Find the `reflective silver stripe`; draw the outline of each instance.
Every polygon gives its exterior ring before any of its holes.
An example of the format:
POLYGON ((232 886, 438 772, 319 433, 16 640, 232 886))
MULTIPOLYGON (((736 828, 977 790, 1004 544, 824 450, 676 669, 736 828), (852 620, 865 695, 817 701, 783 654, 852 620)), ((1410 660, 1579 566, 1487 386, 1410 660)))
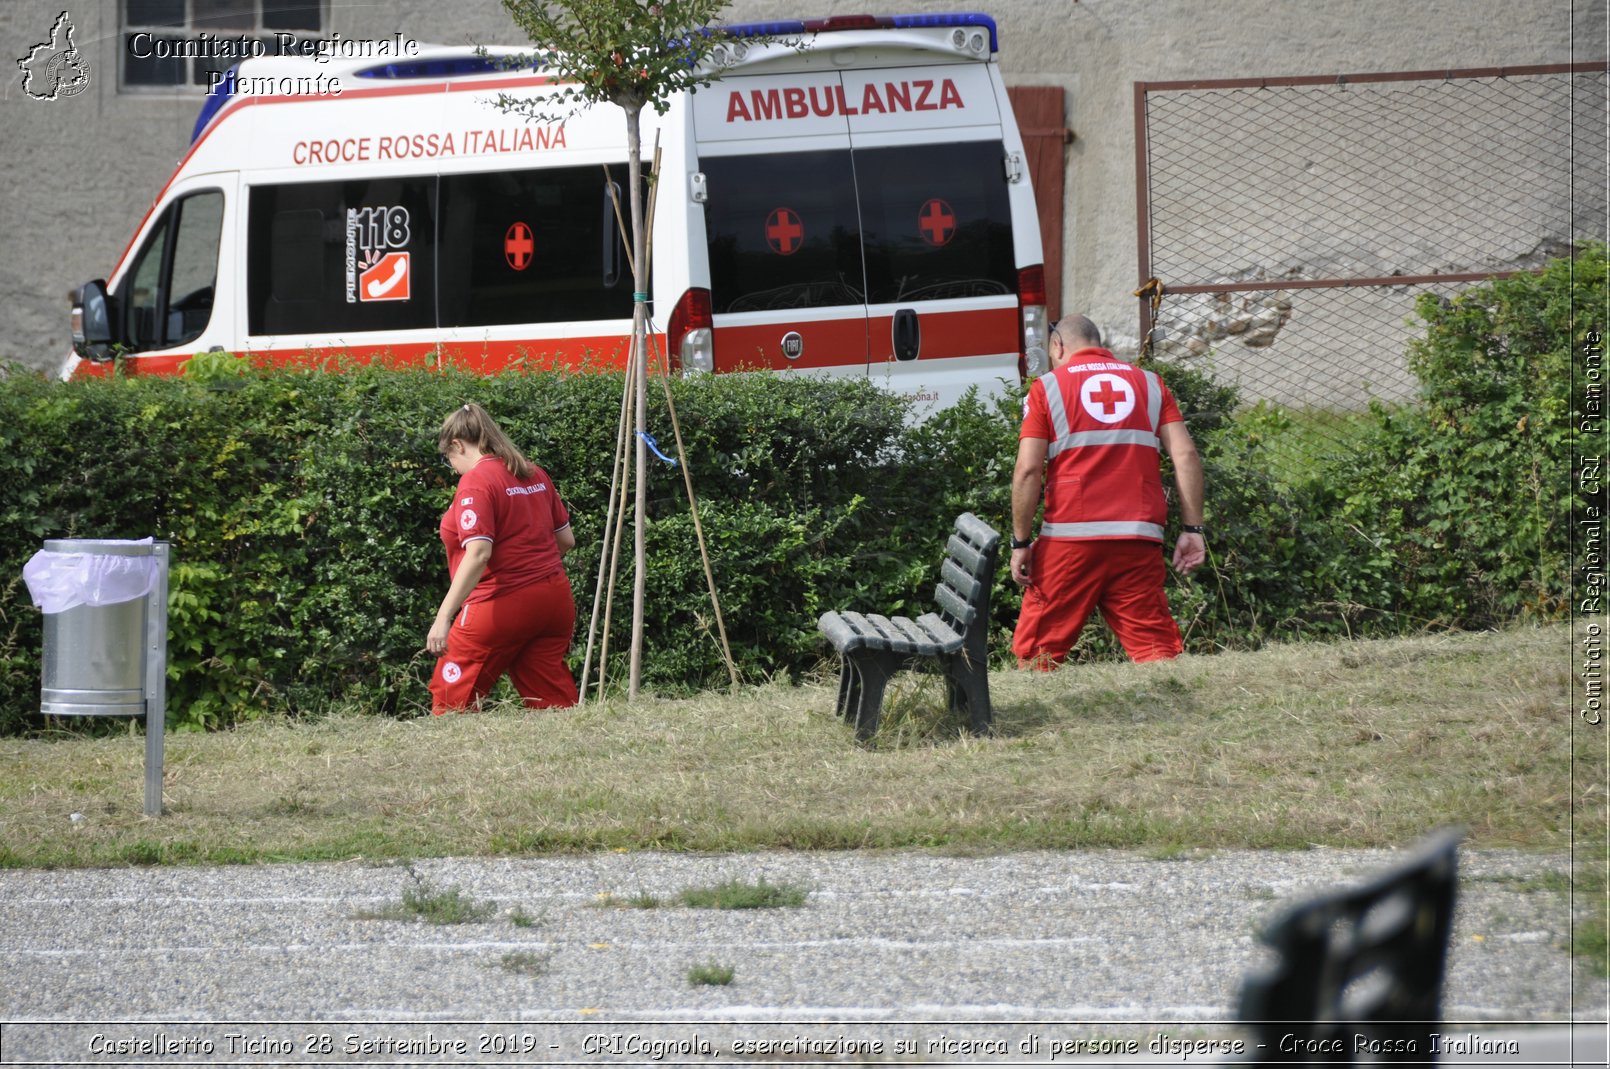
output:
POLYGON ((1096 522, 1043 523, 1040 530, 1040 537, 1059 538, 1134 537, 1140 537, 1163 541, 1164 531, 1162 525, 1141 521, 1100 521, 1096 522))
POLYGON ((1039 381, 1042 385, 1052 426, 1054 443, 1069 436, 1070 426, 1062 393, 1061 380, 1054 374, 1040 377, 1039 381))
POLYGON ((1159 431, 1162 405, 1162 387, 1160 379, 1156 373, 1151 371, 1143 371, 1148 387, 1148 413, 1149 425, 1155 435, 1159 431))
POLYGON ((1059 451, 1065 448, 1088 446, 1130 445, 1144 446, 1154 449, 1159 449, 1159 438, 1154 432, 1143 430, 1118 430, 1089 431, 1072 433, 1054 443, 1052 448, 1059 451))

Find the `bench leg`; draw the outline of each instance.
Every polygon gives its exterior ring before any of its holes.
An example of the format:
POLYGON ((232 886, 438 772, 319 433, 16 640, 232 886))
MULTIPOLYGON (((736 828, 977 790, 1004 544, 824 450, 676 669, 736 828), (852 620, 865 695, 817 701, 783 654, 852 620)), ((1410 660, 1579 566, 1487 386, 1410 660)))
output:
POLYGON ((841 667, 838 690, 836 712, 840 717, 853 722, 856 707, 859 701, 860 683, 854 660, 851 654, 842 654, 841 659, 841 667))
POLYGON ((901 664, 900 657, 881 652, 862 652, 845 658, 846 666, 853 665, 856 678, 852 703, 846 716, 855 724, 857 739, 867 741, 876 733, 881 716, 881 706, 888 681, 901 664))
POLYGON ((945 666, 950 713, 966 715, 971 733, 981 736, 989 732, 992 721, 992 710, 989 694, 987 667, 983 665, 973 665, 964 654, 947 658, 945 666))

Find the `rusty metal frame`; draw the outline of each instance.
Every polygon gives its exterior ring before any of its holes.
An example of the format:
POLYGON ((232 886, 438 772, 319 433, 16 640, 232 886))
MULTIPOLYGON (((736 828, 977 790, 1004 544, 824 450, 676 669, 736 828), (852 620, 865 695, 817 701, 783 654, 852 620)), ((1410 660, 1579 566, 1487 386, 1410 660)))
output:
MULTIPOLYGON (((1148 136, 1147 94, 1154 92, 1279 88, 1441 80, 1445 81, 1564 74, 1598 73, 1606 69, 1602 63, 1573 63, 1526 66, 1235 79, 1134 82, 1139 325, 1143 348, 1155 325, 1151 264, 1150 144, 1148 136)), ((1202 294, 1301 289, 1368 287, 1472 282, 1511 277, 1520 271, 1483 272, 1334 279, 1295 279, 1182 285, 1165 289, 1168 294, 1202 294)))

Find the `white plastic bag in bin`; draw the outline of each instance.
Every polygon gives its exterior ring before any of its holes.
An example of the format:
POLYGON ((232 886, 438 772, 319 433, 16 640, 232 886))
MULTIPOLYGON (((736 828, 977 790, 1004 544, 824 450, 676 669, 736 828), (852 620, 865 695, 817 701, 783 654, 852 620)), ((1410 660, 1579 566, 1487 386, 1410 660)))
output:
MULTIPOLYGON (((23 574, 34 604, 47 614, 58 613, 82 605, 98 606, 116 604, 146 597, 154 588, 159 577, 159 561, 154 554, 135 556, 95 553, 63 553, 41 549, 25 564, 23 574)), ((153 546, 153 537, 117 544, 153 546)))

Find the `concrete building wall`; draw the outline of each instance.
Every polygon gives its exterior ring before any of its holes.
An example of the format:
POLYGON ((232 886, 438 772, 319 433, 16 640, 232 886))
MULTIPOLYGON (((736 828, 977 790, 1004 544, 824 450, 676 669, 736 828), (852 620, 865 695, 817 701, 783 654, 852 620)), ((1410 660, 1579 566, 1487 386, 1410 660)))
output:
MULTIPOLYGON (((985 9, 1000 23, 1001 62, 1008 85, 1062 85, 1074 139, 1067 149, 1064 308, 1087 310, 1121 334, 1135 330, 1136 214, 1133 82, 1523 65, 1605 60, 1606 0, 980 0, 973 4, 954 0, 733 0, 732 20, 874 12, 985 9)), ((0 357, 52 369, 67 349, 67 292, 77 282, 107 274, 189 143, 200 93, 140 95, 118 92, 118 0, 78 0, 68 9, 90 77, 85 92, 52 102, 29 99, 13 62, 0 90, 0 235, 0 357)), ((350 38, 403 37, 433 43, 521 43, 497 0, 332 0, 330 29, 350 38)), ((0 8, 0 39, 12 61, 47 37, 66 0, 7 0, 0 8)))

